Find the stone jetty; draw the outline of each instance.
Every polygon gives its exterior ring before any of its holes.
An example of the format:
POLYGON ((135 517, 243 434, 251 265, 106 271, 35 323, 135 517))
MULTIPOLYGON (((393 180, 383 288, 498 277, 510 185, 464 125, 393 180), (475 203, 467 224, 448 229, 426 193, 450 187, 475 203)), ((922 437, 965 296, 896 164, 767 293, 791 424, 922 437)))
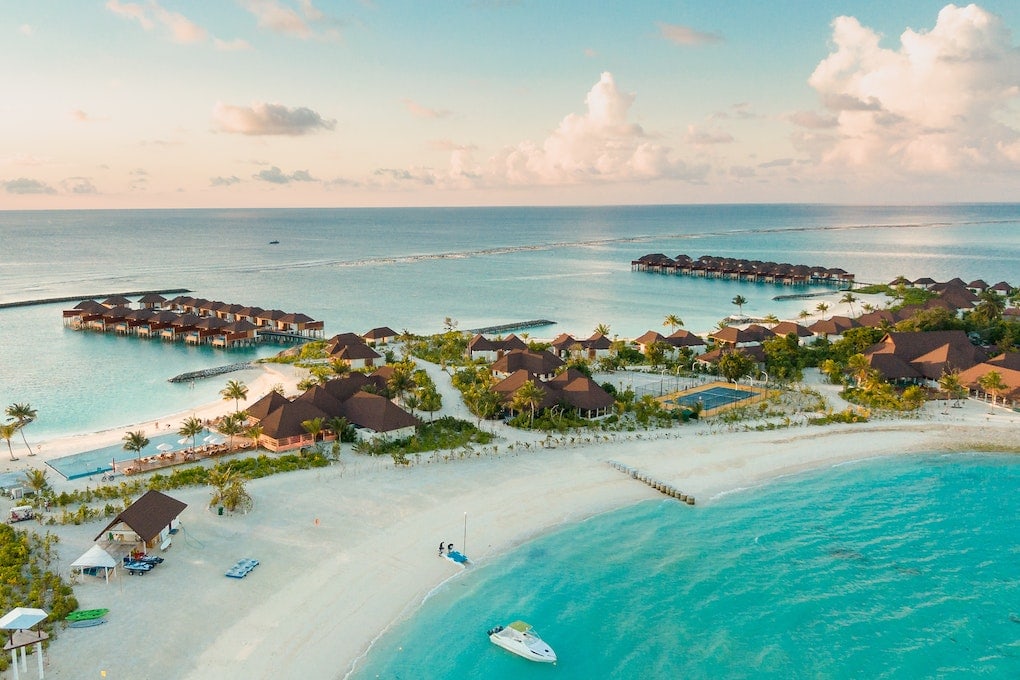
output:
POLYGON ((497 333, 509 332, 531 328, 552 325, 557 322, 544 319, 538 319, 536 320, 524 321, 499 325, 490 326, 468 330, 467 332, 476 334, 497 333))
POLYGON ((175 383, 184 382, 216 376, 231 372, 248 369, 253 367, 254 363, 249 361, 220 366, 191 372, 183 373, 168 379, 168 382, 175 383))

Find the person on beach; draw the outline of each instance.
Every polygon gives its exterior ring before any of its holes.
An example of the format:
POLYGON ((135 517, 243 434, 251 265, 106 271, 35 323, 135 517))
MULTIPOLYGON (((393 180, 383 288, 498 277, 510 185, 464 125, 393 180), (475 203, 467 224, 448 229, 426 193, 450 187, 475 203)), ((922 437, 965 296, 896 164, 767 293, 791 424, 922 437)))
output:
POLYGON ((438 553, 441 557, 444 553, 444 549, 445 543, 441 542, 439 545, 438 553))

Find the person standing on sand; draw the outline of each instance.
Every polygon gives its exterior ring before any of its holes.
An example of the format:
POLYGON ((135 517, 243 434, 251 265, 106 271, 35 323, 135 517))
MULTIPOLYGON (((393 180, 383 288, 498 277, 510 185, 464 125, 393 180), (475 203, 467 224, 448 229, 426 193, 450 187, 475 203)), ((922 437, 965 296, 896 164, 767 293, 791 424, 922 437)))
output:
POLYGON ((446 543, 442 542, 439 544, 438 555, 441 556, 444 554, 444 548, 445 544, 446 543))

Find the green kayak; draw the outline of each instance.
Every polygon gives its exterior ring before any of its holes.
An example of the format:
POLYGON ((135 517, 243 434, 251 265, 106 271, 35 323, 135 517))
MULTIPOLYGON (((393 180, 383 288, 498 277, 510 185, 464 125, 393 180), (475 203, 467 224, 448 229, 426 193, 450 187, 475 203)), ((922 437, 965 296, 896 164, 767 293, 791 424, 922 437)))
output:
POLYGON ((109 610, 105 608, 100 609, 79 610, 69 613, 65 618, 69 621, 79 621, 99 619, 106 615, 109 610))

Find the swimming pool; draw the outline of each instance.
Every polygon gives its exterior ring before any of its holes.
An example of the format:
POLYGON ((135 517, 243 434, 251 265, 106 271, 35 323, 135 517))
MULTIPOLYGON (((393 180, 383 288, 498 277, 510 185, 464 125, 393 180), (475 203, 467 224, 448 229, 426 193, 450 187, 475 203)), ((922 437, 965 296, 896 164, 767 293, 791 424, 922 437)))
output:
POLYGON ((708 388, 674 398, 672 402, 678 406, 689 407, 701 402, 705 411, 732 404, 757 396, 757 392, 733 387, 713 386, 708 388))
POLYGON ((157 452, 157 447, 164 444, 174 447, 165 451, 191 447, 189 442, 183 445, 179 443, 180 434, 174 433, 150 437, 150 444, 139 454, 124 449, 122 443, 55 459, 46 463, 52 468, 68 480, 104 474, 113 470, 112 464, 115 460, 117 464, 135 460, 138 456, 145 457, 157 452))

